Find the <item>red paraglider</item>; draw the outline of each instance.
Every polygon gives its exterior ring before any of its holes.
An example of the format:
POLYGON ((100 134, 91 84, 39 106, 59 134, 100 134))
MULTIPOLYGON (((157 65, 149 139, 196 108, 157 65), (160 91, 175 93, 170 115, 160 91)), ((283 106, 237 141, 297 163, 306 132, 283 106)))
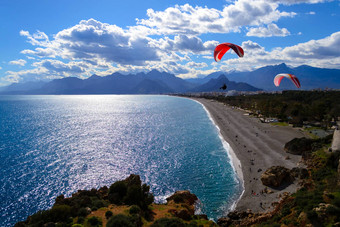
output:
POLYGON ((229 43, 224 43, 217 45, 214 51, 214 58, 216 62, 219 62, 227 51, 228 51, 231 47, 239 57, 243 57, 244 53, 243 49, 239 46, 235 44, 229 43))
POLYGON ((275 76, 274 81, 275 86, 279 87, 278 86, 280 85, 281 81, 283 78, 284 77, 288 78, 289 79, 294 83, 297 88, 300 88, 300 83, 298 79, 295 75, 290 74, 286 74, 282 73, 283 74, 279 74, 275 76))

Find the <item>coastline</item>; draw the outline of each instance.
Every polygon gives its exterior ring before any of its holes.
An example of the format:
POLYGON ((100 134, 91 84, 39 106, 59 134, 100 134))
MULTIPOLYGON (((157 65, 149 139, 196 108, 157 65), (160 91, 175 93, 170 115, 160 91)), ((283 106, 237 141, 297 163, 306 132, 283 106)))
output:
POLYGON ((273 203, 278 202, 284 193, 294 193, 298 187, 298 182, 296 181, 284 188, 277 189, 269 188, 271 193, 262 193, 265 188, 260 179, 261 175, 264 171, 272 166, 283 166, 290 169, 294 167, 302 166, 301 162, 301 156, 288 154, 284 150, 285 143, 296 137, 303 137, 304 133, 294 128, 281 126, 275 126, 261 122, 256 118, 245 115, 245 111, 233 108, 216 101, 200 98, 189 98, 200 103, 204 108, 218 129, 222 140, 225 141, 224 146, 229 146, 228 155, 231 160, 233 168, 241 181, 243 185, 243 191, 233 207, 230 208, 237 211, 268 212, 274 209, 273 203))
POLYGON ((199 101, 195 99, 191 99, 201 105, 202 105, 208 116, 213 123, 217 129, 224 148, 230 160, 231 164, 231 166, 236 174, 238 178, 235 180, 240 181, 240 188, 241 192, 239 197, 235 200, 229 209, 229 211, 234 211, 236 208, 238 202, 241 198, 243 195, 245 191, 244 181, 242 169, 240 160, 237 157, 234 151, 230 145, 225 139, 222 134, 221 130, 219 126, 215 121, 206 107, 199 101))

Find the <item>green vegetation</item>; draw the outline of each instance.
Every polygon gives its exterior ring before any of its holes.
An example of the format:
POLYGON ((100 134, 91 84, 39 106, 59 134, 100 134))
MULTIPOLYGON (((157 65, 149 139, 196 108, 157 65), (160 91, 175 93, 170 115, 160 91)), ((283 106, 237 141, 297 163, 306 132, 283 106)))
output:
POLYGON ((131 217, 125 215, 119 214, 110 218, 106 226, 109 227, 119 227, 123 226, 130 227, 135 227, 136 225, 135 220, 131 217))
POLYGON ((267 93, 255 95, 229 96, 228 97, 222 96, 215 97, 211 96, 202 96, 205 98, 214 99, 227 104, 252 111, 255 115, 259 115, 267 118, 271 117, 276 118, 283 122, 287 122, 296 126, 302 126, 304 122, 308 122, 312 125, 316 123, 322 127, 326 129, 333 125, 333 120, 340 116, 340 91, 283 91, 282 94, 269 94, 267 93))
POLYGON ((106 219, 108 219, 113 216, 113 215, 112 211, 108 210, 110 211, 106 211, 105 215, 106 219))
MULTIPOLYGON (((340 152, 331 153, 327 151, 330 142, 329 138, 322 138, 324 139, 308 140, 311 145, 307 151, 310 155, 305 159, 311 177, 303 180, 301 189, 300 189, 290 197, 284 201, 281 208, 273 217, 266 221, 256 225, 257 226, 273 226, 270 224, 275 223, 279 226, 282 224, 289 226, 304 226, 307 224, 311 224, 314 226, 335 226, 336 223, 340 224, 340 186, 338 181, 339 177, 338 168, 340 152)), ((300 139, 294 139, 295 142, 305 144, 307 139, 302 138, 300 139)))
MULTIPOLYGON (((74 224, 83 224, 86 226, 102 226, 101 220, 96 217, 87 217, 90 213, 99 209, 99 208, 106 207, 111 203, 117 205, 135 205, 131 207, 132 214, 131 218, 134 220, 135 226, 142 226, 135 223, 141 223, 141 215, 147 220, 151 218, 152 214, 149 206, 154 201, 154 197, 149 191, 149 186, 142 184, 139 175, 131 175, 126 179, 121 181, 117 181, 108 188, 105 186, 99 189, 84 190, 80 190, 72 195, 70 198, 65 198, 63 194, 57 197, 54 205, 50 210, 40 211, 27 218, 27 220, 16 224, 17 227, 22 226, 42 226, 48 222, 57 223, 63 226, 71 226, 74 224)), ((110 211, 106 211, 106 217, 109 218, 114 214, 110 211)))
POLYGON ((40 226, 87 227, 99 227, 103 226, 116 227, 166 226, 182 226, 189 227, 200 226, 205 227, 217 225, 213 222, 208 220, 205 215, 194 215, 194 204, 197 199, 196 196, 188 191, 180 191, 167 198, 167 204, 153 204, 153 196, 149 191, 149 187, 142 183, 138 175, 131 175, 124 180, 115 182, 109 187, 103 187, 99 189, 81 190, 73 194, 71 198, 66 198, 62 195, 57 197, 54 205, 50 210, 40 211, 27 218, 25 221, 16 223, 15 227, 40 226))

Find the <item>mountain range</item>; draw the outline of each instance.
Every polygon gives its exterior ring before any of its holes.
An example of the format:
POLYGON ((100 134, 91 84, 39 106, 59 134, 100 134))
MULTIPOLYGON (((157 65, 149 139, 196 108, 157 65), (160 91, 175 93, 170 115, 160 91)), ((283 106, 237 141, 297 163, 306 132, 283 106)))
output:
POLYGON ((273 78, 280 73, 290 73, 295 75, 299 78, 301 85, 301 89, 307 90, 318 88, 329 88, 340 89, 340 70, 334 69, 325 69, 306 66, 300 66, 295 68, 291 68, 284 64, 268 66, 249 72, 234 72, 230 73, 218 72, 213 73, 203 78, 191 79, 184 80, 172 74, 155 70, 145 73, 141 73, 124 75, 119 73, 114 73, 110 75, 101 77, 102 76, 93 75, 86 79, 80 79, 76 77, 69 77, 60 79, 56 79, 48 82, 36 81, 38 82, 14 83, 6 87, 0 88, 0 94, 163 94, 193 92, 222 92, 221 88, 225 83, 227 86, 227 90, 246 91, 254 91, 265 90, 270 91, 277 90, 296 89, 294 85, 287 79, 282 80, 280 87, 275 87, 273 83, 273 78))
MULTIPOLYGON (((275 76, 280 73, 289 73, 295 75, 299 80, 301 84, 301 89, 306 90, 321 88, 322 89, 329 88, 336 89, 340 89, 340 69, 331 69, 319 68, 303 65, 293 68, 287 66, 286 64, 282 63, 282 64, 270 66, 263 67, 253 71, 249 72, 238 72, 224 73, 228 79, 237 82, 244 82, 261 89, 269 91, 284 90, 289 90, 296 89, 292 82, 287 79, 283 79, 279 87, 276 87, 273 82, 275 76)), ((205 83, 209 80, 213 78, 218 78, 222 72, 216 72, 211 74, 206 77, 199 79, 190 79, 189 81, 193 83, 205 83)))
POLYGON ((235 90, 242 91, 253 91, 262 90, 242 82, 239 83, 230 81, 222 74, 217 78, 213 78, 205 84, 201 84, 193 83, 175 76, 175 75, 164 72, 160 72, 156 70, 153 70, 147 73, 143 73, 123 75, 119 73, 115 73, 107 76, 102 77, 94 75, 86 79, 80 79, 76 77, 69 77, 60 79, 56 79, 49 82, 40 82, 16 83, 3 88, 0 90, 0 94, 165 94, 174 93, 197 92, 202 92, 223 91, 219 88, 225 84, 235 90))

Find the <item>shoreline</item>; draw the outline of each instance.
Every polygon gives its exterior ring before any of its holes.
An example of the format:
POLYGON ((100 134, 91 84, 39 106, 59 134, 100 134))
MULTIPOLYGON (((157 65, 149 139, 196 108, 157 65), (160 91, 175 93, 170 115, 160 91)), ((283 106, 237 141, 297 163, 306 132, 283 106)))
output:
POLYGON ((273 203, 278 202, 284 193, 295 193, 298 187, 298 182, 296 181, 281 190, 267 187, 263 185, 260 179, 262 173, 272 166, 283 166, 290 169, 294 167, 301 167, 301 156, 289 154, 284 151, 284 147, 285 143, 296 137, 304 137, 304 133, 291 127, 279 126, 274 126, 266 123, 262 123, 256 118, 245 115, 245 111, 233 108, 217 101, 200 98, 188 98, 194 100, 202 105, 217 128, 224 146, 228 146, 226 150, 231 161, 232 166, 243 186, 243 190, 240 196, 233 204, 229 211, 245 211, 250 210, 253 212, 268 212, 274 209, 273 203), (271 193, 262 193, 265 188, 270 189, 271 193))
POLYGON ((194 101, 198 103, 203 107, 207 114, 209 118, 213 123, 216 128, 217 128, 219 136, 223 146, 226 151, 228 158, 229 156, 231 166, 236 174, 237 176, 237 181, 240 181, 240 188, 241 192, 239 197, 235 200, 229 208, 228 211, 234 211, 236 208, 237 204, 242 197, 245 191, 244 176, 243 178, 242 166, 240 161, 237 157, 236 154, 230 145, 225 139, 222 134, 221 130, 219 126, 215 121, 206 107, 200 102, 198 100, 192 99, 194 101))

